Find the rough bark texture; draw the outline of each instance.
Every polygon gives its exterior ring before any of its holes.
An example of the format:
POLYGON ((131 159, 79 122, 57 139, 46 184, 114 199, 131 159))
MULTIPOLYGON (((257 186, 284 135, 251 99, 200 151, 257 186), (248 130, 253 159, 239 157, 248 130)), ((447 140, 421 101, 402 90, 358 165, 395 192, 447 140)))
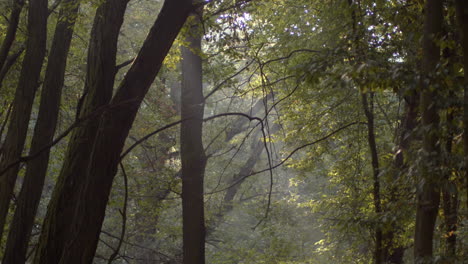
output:
MULTIPOLYGON (((66 157, 51 199, 43 226, 38 247, 36 251, 34 263, 59 263, 60 258, 63 253, 66 243, 74 235, 69 232, 69 221, 73 218, 77 204, 81 202, 78 198, 77 191, 84 183, 83 172, 88 165, 94 140, 98 131, 99 119, 97 115, 86 120, 83 125, 74 130, 69 143, 66 157)), ((117 43, 118 36, 128 0, 107 0, 97 10, 90 40, 88 55, 87 74, 84 92, 84 98, 79 117, 84 118, 108 103, 111 98, 114 84, 117 43)))
MULTIPOLYGON (((171 0, 165 2, 159 15, 136 58, 102 117, 99 126, 98 134, 90 152, 85 153, 91 157, 86 169, 80 168, 80 177, 86 185, 78 189, 70 190, 79 196, 74 201, 80 201, 74 206, 76 210, 74 215, 69 218, 60 218, 61 224, 69 226, 69 238, 66 243, 66 248, 61 257, 59 263, 67 264, 80 263, 91 263, 95 253, 109 195, 125 141, 143 99, 162 65, 162 63, 179 31, 184 23, 192 7, 191 0, 171 0)), ((42 262, 46 263, 58 263, 56 262, 42 262)))
POLYGON ((427 0, 425 8, 425 15, 423 45, 421 97, 420 102, 422 117, 423 148, 421 160, 421 185, 418 190, 415 233, 414 240, 414 258, 416 263, 433 263, 433 241, 434 227, 438 212, 440 199, 440 193, 439 186, 440 180, 439 169, 440 161, 439 130, 439 118, 436 93, 437 89, 435 75, 437 65, 440 59, 440 49, 435 42, 436 38, 442 31, 443 11, 443 0, 427 0))
MULTIPOLYGON (((374 209, 378 218, 382 212, 382 207, 380 189, 379 170, 380 172, 379 164, 377 148, 375 136, 374 122, 373 105, 373 93, 367 94, 362 94, 362 100, 365 116, 366 114, 368 133, 368 143, 370 151, 371 157, 371 163, 373 171, 373 195, 374 209), (369 103, 368 97, 372 98, 369 103)), ((378 220, 375 230, 375 238, 374 261, 377 264, 381 264, 383 260, 382 243, 383 238, 381 224, 378 220)))
MULTIPOLYGON (((454 260, 456 253, 457 236, 458 214, 458 208, 459 200, 456 182, 451 179, 452 166, 450 161, 453 157, 452 150, 453 133, 454 129, 452 125, 454 119, 453 110, 447 110, 447 125, 448 134, 446 138, 445 148, 446 156, 444 161, 444 165, 447 169, 444 173, 445 182, 442 194, 445 230, 445 254, 448 259, 454 260)), ((452 91, 450 98, 455 96, 452 91)))
MULTIPOLYGON (((465 173, 464 177, 465 179, 465 190, 468 197, 468 73, 467 75, 468 67, 468 5, 467 1, 463 0, 456 0, 457 18, 460 28, 461 36, 461 40, 463 55, 464 77, 464 91, 463 110, 464 108, 463 117, 463 127, 464 131, 463 136, 464 161, 465 173)), ((468 208, 468 198, 466 204, 466 208, 468 208)))
MULTIPOLYGON (((65 0, 60 12, 48 61, 41 97, 39 112, 31 145, 30 154, 34 154, 39 151, 45 146, 51 143, 55 132, 60 104, 61 90, 63 85, 67 56, 71 41, 74 23, 78 9, 78 4, 76 0, 65 0)), ((46 150, 36 158, 27 163, 27 168, 23 184, 18 198, 15 212, 11 226, 3 259, 3 263, 24 263, 26 259, 27 248, 34 221, 35 216, 39 203, 48 165, 50 151, 46 150)))
MULTIPOLYGON (((35 94, 38 84, 46 47, 47 21, 47 0, 38 0, 29 2, 28 25, 28 38, 26 46, 26 53, 22 65, 18 86, 16 90, 10 122, 4 145, 0 163, 0 168, 5 168, 10 164, 18 160, 22 153, 27 133, 30 116, 35 94)), ((12 196, 19 168, 19 164, 9 169, 6 173, 0 176, 0 238, 2 237, 11 197, 12 196)))
POLYGON ((204 151, 202 139, 202 134, 204 107, 204 103, 202 77, 202 60, 198 53, 201 52, 201 27, 200 22, 201 16, 194 14, 191 17, 190 29, 186 38, 189 47, 182 47, 182 80, 181 103, 181 118, 186 120, 181 125, 180 136, 181 144, 182 180, 183 236, 183 264, 201 264, 205 263, 205 231, 204 208, 204 187, 203 187, 206 158, 204 151))
POLYGON ((5 38, 4 39, 0 48, 0 70, 2 70, 7 60, 7 56, 15 39, 18 26, 22 9, 24 5, 24 0, 17 0, 13 2, 12 10, 9 17, 9 22, 5 38))

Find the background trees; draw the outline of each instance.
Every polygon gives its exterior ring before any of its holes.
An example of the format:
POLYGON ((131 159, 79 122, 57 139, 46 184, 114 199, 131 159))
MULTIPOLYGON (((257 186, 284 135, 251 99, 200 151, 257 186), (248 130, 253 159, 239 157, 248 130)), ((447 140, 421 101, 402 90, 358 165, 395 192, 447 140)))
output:
POLYGON ((0 203, 2 238, 3 263, 92 263, 427 263, 461 263, 467 257, 466 234, 467 191, 466 168, 466 99, 464 6, 463 1, 349 1, 231 0, 195 1, 110 0, 104 1, 63 1, 51 4, 39 1, 4 3, 1 42, 1 130, 0 203), (195 19, 183 26, 190 13, 195 19), (42 61, 47 49, 48 60, 42 61))

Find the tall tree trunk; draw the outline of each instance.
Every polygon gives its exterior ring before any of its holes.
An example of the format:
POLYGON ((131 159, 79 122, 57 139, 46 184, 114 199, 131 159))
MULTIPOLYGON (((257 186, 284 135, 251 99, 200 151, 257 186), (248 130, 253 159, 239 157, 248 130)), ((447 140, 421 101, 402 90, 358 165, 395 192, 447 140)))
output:
POLYGON ((12 4, 12 8, 8 22, 9 22, 7 29, 6 35, 4 39, 0 48, 0 70, 2 70, 7 60, 7 56, 15 39, 17 30, 19 24, 20 16, 22 9, 24 5, 24 0, 14 0, 12 4))
POLYGON ((183 236, 183 264, 205 264, 205 237, 204 202, 204 174, 206 162, 202 139, 202 134, 204 107, 204 103, 202 79, 202 60, 199 54, 201 51, 201 40, 202 36, 201 27, 201 8, 198 13, 194 13, 190 16, 191 20, 190 29, 186 38, 189 47, 182 47, 182 80, 181 103, 181 118, 186 120, 181 125, 180 136, 181 144, 182 180, 183 236))
MULTIPOLYGON (((26 47, 26 53, 22 65, 18 86, 16 90, 10 122, 4 145, 0 163, 0 167, 2 170, 20 158, 24 145, 28 129, 29 121, 36 90, 38 86, 41 69, 46 50, 47 24, 47 0, 29 1, 28 24, 28 37, 26 47)), ((13 192, 19 168, 19 163, 0 176, 0 240, 2 237, 10 202, 13 192)))
MULTIPOLYGON (((456 255, 456 245, 457 237, 456 233, 457 229, 458 207, 459 201, 456 183, 451 178, 452 170, 451 159, 453 159, 452 148, 453 133, 454 129, 452 124, 454 120, 453 110, 447 108, 447 128, 448 132, 446 137, 445 148, 444 168, 449 168, 444 171, 444 189, 442 193, 445 230, 445 241, 446 247, 445 254, 449 259, 453 259, 456 255)), ((449 98, 452 98, 456 95, 451 90, 449 98)))
POLYGON ((46 214, 34 262, 43 264, 58 263, 63 252, 70 235, 69 224, 74 215, 77 204, 81 202, 78 198, 78 191, 85 183, 82 172, 87 168, 98 129, 100 112, 88 117, 109 103, 114 85, 117 44, 118 37, 122 23, 128 0, 107 0, 97 8, 88 50, 87 73, 83 97, 77 115, 81 118, 87 118, 83 125, 75 129, 71 136, 65 159, 46 214))
MULTIPOLYGON (((55 225, 50 225, 50 229, 60 226, 67 227, 67 236, 64 240, 65 246, 59 262, 41 262, 45 263, 61 263, 65 264, 82 263, 91 263, 95 253, 109 195, 125 141, 143 99, 162 65, 163 61, 192 8, 192 0, 166 0, 139 53, 120 85, 115 95, 101 118, 97 136, 90 151, 84 154, 90 156, 88 165, 79 169, 79 178, 86 185, 76 189, 70 189, 74 198, 71 205, 75 209, 75 213, 70 217, 57 219, 55 225)), ((48 251, 49 244, 43 242, 44 252, 48 251)), ((65 194, 62 199, 68 199, 65 194)))
POLYGON ((417 263, 432 263, 433 253, 433 241, 434 227, 438 212, 440 199, 440 191, 439 187, 440 179, 439 171, 440 159, 439 132, 439 117, 436 92, 436 78, 435 74, 437 65, 440 59, 440 49, 436 43, 436 38, 442 33, 443 11, 443 0, 427 0, 425 8, 425 14, 423 43, 422 73, 420 103, 422 117, 423 143, 421 167, 421 186, 418 190, 417 197, 416 223, 414 241, 414 258, 417 263))
MULTIPOLYGON (((389 199, 388 204, 393 205, 397 204, 402 199, 400 182, 400 178, 407 177, 407 165, 404 158, 408 153, 410 146, 410 144, 414 137, 414 129, 416 128, 418 113, 418 100, 419 94, 413 91, 409 96, 405 97, 405 114, 401 121, 402 125, 398 133, 397 143, 398 147, 395 156, 393 164, 395 170, 392 178, 393 182, 389 192, 389 199)), ((384 230, 383 235, 383 244, 384 263, 398 264, 402 264, 405 250, 406 249, 404 245, 397 245, 395 236, 405 227, 399 226, 396 220, 392 220, 389 230, 384 230)))
MULTIPOLYGON (((374 210, 379 220, 382 212, 379 174, 380 172, 378 156, 376 141, 375 136, 374 118, 373 109, 373 93, 363 93, 362 96, 362 101, 365 115, 367 119, 368 137, 368 144, 370 149, 372 170, 373 170, 373 194, 374 210), (370 101, 369 103, 368 97, 370 97, 370 101)), ((382 244, 382 229, 380 219, 375 226, 375 239, 374 260, 375 264, 381 264, 383 259, 382 244)))
MULTIPOLYGON (((468 197, 468 72, 467 74, 468 68, 468 3, 464 0, 456 0, 457 17, 459 23, 463 55, 464 77, 464 81, 463 85, 464 89, 463 108, 464 109, 463 116, 463 127, 464 131, 463 135, 464 163, 465 173, 464 171, 465 185, 465 189, 468 197)), ((466 204, 466 208, 468 208, 468 198, 466 204)))
MULTIPOLYGON (((77 15, 79 5, 77 0, 65 0, 62 4, 48 61, 41 97, 39 112, 31 145, 30 154, 32 155, 38 152, 45 146, 49 145, 53 139, 59 112, 61 94, 64 78, 67 56, 71 41, 75 19, 77 15)), ((47 170, 50 150, 46 150, 34 159, 28 162, 24 181, 18 198, 15 212, 11 226, 3 259, 3 263, 24 263, 26 259, 27 248, 30 235, 34 222, 35 215, 38 207, 47 170)))

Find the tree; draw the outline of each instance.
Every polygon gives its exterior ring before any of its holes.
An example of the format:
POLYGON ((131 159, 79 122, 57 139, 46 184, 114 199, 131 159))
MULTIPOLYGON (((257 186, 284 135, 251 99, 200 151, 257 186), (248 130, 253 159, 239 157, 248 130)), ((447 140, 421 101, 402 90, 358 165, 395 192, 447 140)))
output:
MULTIPOLYGON (((62 218, 58 222, 70 228, 64 243, 65 247, 60 259, 61 263, 90 263, 94 256, 112 183, 120 160, 120 154, 138 109, 144 97, 160 68, 162 63, 172 44, 192 8, 191 0, 180 1, 166 1, 163 6, 141 49, 106 109, 100 118, 99 127, 91 151, 86 153, 91 156, 83 175, 84 179, 84 185, 71 191, 78 197, 75 201, 81 201, 76 206, 75 214, 71 217, 72 221, 62 218)), ((115 3, 106 2, 105 11, 111 10, 116 7, 115 3)), ((126 2, 119 2, 124 11, 126 2)), ((44 247, 49 248, 50 241, 44 247)), ((85 104, 84 112, 88 111, 85 104)), ((89 97, 93 90, 89 90, 89 97)), ((69 152, 75 152, 72 148, 69 152)), ((41 257, 41 261, 46 260, 41 257)))
MULTIPOLYGON (((14 5, 1 3, 0 41, 8 47, 0 74, 2 101, 0 108, 0 139, 5 147, 19 146, 13 158, 4 147, 0 170, 1 188, 6 188, 4 178, 16 169, 7 208, 2 242, 7 242, 0 255, 5 263, 195 263, 354 263, 461 262, 466 256, 466 211, 464 131, 464 37, 464 3, 457 1, 381 1, 359 0, 326 1, 284 0, 214 0, 198 2, 186 0, 148 1, 109 0, 85 2, 67 0, 54 2, 47 12, 50 44, 47 65, 34 83, 42 89, 40 98, 28 101, 13 97, 27 73, 39 72, 42 66, 24 66, 30 55, 21 43, 35 39, 27 29, 27 13, 18 13, 18 23, 10 19, 14 5), (31 114, 25 113, 23 121, 24 143, 12 139, 18 119, 23 107, 30 103, 31 114), (8 28, 17 28, 13 43, 8 28)), ((30 11, 35 2, 25 4, 30 11)))
POLYGON ((35 253, 35 263, 59 263, 61 257, 68 242, 73 236, 70 232, 71 222, 64 219, 73 219, 77 204, 78 192, 86 182, 83 178, 83 169, 87 168, 92 150, 94 140, 96 136, 99 124, 99 116, 102 114, 99 109, 108 103, 111 97, 114 83, 118 32, 122 23, 127 1, 122 1, 106 1, 99 6, 96 12, 88 50, 87 73, 84 94, 77 110, 78 120, 84 124, 73 131, 63 165, 49 205, 42 229, 38 247, 35 253))
POLYGON ((199 9, 191 14, 189 28, 186 38, 188 46, 182 48, 182 79, 181 102, 181 117, 183 121, 180 129, 182 190, 183 230, 183 244, 184 264, 205 264, 205 239, 204 194, 204 174, 206 163, 206 158, 203 145, 202 136, 204 109, 204 101, 203 92, 201 47, 202 31, 201 33, 202 9, 199 9))
POLYGON ((13 1, 13 2, 9 19, 9 23, 6 35, 2 43, 0 50, 0 71, 4 68, 6 63, 8 54, 15 39, 19 23, 20 17, 21 12, 24 5, 24 1, 22 0, 13 1))
POLYGON ((440 49, 436 43, 435 38, 441 34, 443 17, 442 12, 443 8, 442 1, 436 0, 427 0, 425 8, 425 13, 423 47, 422 69, 421 92, 420 100, 422 117, 421 127, 424 133, 423 137, 421 169, 421 186, 418 191, 415 234, 414 258, 417 263, 432 263, 433 251, 433 238, 435 222, 438 214, 440 195, 439 183, 440 179, 439 171, 440 161, 440 150, 438 134, 439 132, 439 116, 437 103, 437 85, 436 72, 440 57, 440 49))
POLYGON ((39 84, 39 79, 46 48, 47 18, 47 1, 43 0, 35 1, 29 3, 28 21, 28 39, 26 45, 26 53, 22 63, 21 74, 16 91, 11 118, 1 155, 0 167, 1 171, 7 170, 6 173, 0 176, 0 237, 2 237, 8 211, 19 169, 19 164, 17 163, 12 166, 10 165, 19 159, 23 150, 28 129, 28 125, 36 90, 39 84))
POLYGON ((39 114, 31 145, 30 156, 39 155, 28 163, 25 178, 18 198, 15 212, 10 229, 7 243, 3 260, 4 263, 24 263, 26 258, 27 247, 41 195, 48 166, 50 150, 49 147, 53 139, 57 122, 60 104, 61 92, 64 80, 65 69, 68 51, 70 46, 74 26, 79 6, 78 2, 74 0, 66 0, 62 4, 56 28, 49 58, 42 90, 39 114))

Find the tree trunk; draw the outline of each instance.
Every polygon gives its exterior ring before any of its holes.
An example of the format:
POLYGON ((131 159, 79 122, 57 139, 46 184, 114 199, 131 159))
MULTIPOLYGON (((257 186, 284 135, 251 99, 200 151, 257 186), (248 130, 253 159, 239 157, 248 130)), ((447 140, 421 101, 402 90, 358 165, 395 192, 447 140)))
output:
MULTIPOLYGON (((464 131, 463 135, 464 161, 464 166, 465 170, 464 174, 465 182, 465 190, 468 197, 468 73, 467 75, 468 67, 468 3, 464 0, 456 0, 457 17, 459 23, 463 55, 464 77, 464 81, 463 85, 464 89, 463 108, 464 109, 463 116, 463 127, 464 131)), ((468 198, 466 201, 466 208, 468 208, 468 198)))
MULTIPOLYGON (((398 135, 397 143, 398 145, 393 164, 395 170, 392 178, 393 182, 389 192, 389 198, 388 205, 396 204, 403 199, 401 193, 401 187, 399 184, 401 178, 408 177, 407 172, 407 165, 404 156, 408 154, 410 144, 414 137, 414 129, 416 128, 418 113, 418 99, 419 95, 414 90, 409 96, 405 97, 406 104, 405 107, 405 114, 401 121, 402 125, 398 135)), ((398 264, 402 264, 405 250, 406 249, 404 245, 397 245, 395 239, 396 236, 404 227, 398 225, 397 221, 392 220, 389 230, 384 230, 383 235, 383 244, 384 263, 398 264)), ((396 210, 391 207, 391 210, 396 210)))
POLYGON ((182 47, 182 80, 181 103, 181 118, 186 120, 181 125, 180 136, 182 171, 182 198, 183 220, 183 264, 205 264, 205 237, 204 202, 204 174, 206 163, 206 157, 204 151, 202 139, 202 133, 204 109, 204 103, 202 77, 202 60, 199 54, 201 51, 201 40, 202 36, 201 27, 201 8, 199 12, 191 14, 190 29, 186 38, 189 47, 182 47))
MULTIPOLYGON (((100 121, 98 133, 91 150, 84 154, 90 156, 88 165, 79 169, 79 179, 86 185, 78 188, 68 190, 73 193, 75 213, 69 217, 56 219, 57 223, 49 226, 52 230, 57 226, 67 227, 68 235, 65 240, 66 245, 59 261, 41 263, 61 263, 65 264, 82 263, 91 263, 95 253, 109 195, 125 141, 143 99, 162 65, 163 61, 192 8, 191 0, 171 0, 165 2, 156 21, 146 39, 140 52, 125 76, 116 93, 103 115, 100 121)), ((43 242, 44 252, 48 251, 49 244, 43 242)), ((62 199, 68 199, 65 194, 62 199)))
MULTIPOLYGON (((67 56, 71 41, 75 20, 78 10, 78 4, 76 0, 65 0, 62 5, 54 36, 43 85, 39 112, 29 154, 33 155, 38 152, 45 146, 49 145, 53 139, 57 121, 60 104, 61 90, 63 85, 67 56)), ((28 162, 24 181, 18 198, 15 212, 11 226, 3 259, 3 263, 24 263, 26 259, 27 248, 30 235, 34 222, 35 215, 38 207, 47 170, 50 150, 46 150, 36 158, 28 162)))
MULTIPOLYGON (((7 60, 7 56, 15 39, 19 23, 20 17, 21 12, 24 5, 24 0, 14 0, 12 8, 8 22, 9 22, 7 30, 6 35, 0 48, 0 70, 2 70, 7 60)), ((1 88, 1 83, 0 86, 1 88)))
MULTIPOLYGON (((17 87, 9 126, 4 145, 0 163, 0 167, 2 170, 18 160, 22 153, 28 129, 29 121, 36 90, 38 86, 41 69, 46 50, 47 24, 47 0, 37 0, 29 2, 28 23, 28 38, 26 46, 26 53, 22 65, 19 82, 17 87)), ((10 202, 13 192, 19 168, 19 163, 0 176, 0 240, 2 237, 10 202)))
MULTIPOLYGON (((368 137, 368 144, 370 149, 372 170, 373 170, 373 195, 374 209, 378 219, 380 218, 382 211, 380 188, 379 171, 380 171, 379 164, 377 148, 375 136, 374 125, 373 102, 373 93, 368 94, 364 93, 362 96, 362 101, 365 114, 367 119, 368 137), (370 104, 368 99, 368 95, 370 98, 370 104)), ((375 239, 374 260, 375 264, 381 264, 383 259, 382 248, 382 230, 380 220, 378 220, 375 228, 375 239)))
POLYGON ((34 263, 48 264, 53 263, 58 263, 66 245, 66 241, 70 240, 69 221, 73 218, 77 204, 81 202, 78 198, 78 190, 84 185, 83 172, 87 167, 91 156, 92 147, 98 130, 100 111, 89 119, 90 115, 109 103, 112 94, 114 83, 117 46, 117 40, 128 0, 107 0, 97 9, 88 50, 87 74, 82 103, 77 114, 80 118, 87 118, 83 125, 75 129, 71 136, 63 166, 53 193, 43 225, 38 247, 36 251, 34 263))
POLYGON ((438 35, 442 32, 443 12, 443 0, 427 0, 425 8, 425 15, 423 43, 421 94, 420 102, 422 117, 423 143, 421 167, 421 185, 418 190, 417 201, 416 221, 414 241, 414 258, 416 263, 432 263, 433 259, 433 241, 434 227, 438 212, 440 197, 440 191, 439 186, 440 180, 439 169, 440 161, 439 130, 439 117, 437 103, 435 72, 440 59, 440 49, 435 42, 438 35))
MULTIPOLYGON (((448 90, 448 105, 444 107, 445 115, 446 116, 445 125, 446 131, 444 135, 443 154, 443 170, 442 199, 443 219, 445 227, 445 257, 451 261, 455 261, 456 255, 458 212, 459 199, 458 194, 459 193, 457 183, 458 179, 454 179, 452 175, 454 170, 456 170, 454 163, 455 158, 452 147, 456 128, 454 123, 455 119, 454 110, 457 106, 453 103, 451 99, 456 97, 456 92, 453 86, 443 87, 448 90)), ((456 62, 456 50, 447 47, 444 48, 442 53, 449 66, 456 62)), ((455 74, 450 67, 447 70, 447 74, 451 76, 455 74)), ((456 24, 455 20, 452 24, 456 24)), ((447 32, 444 33, 449 36, 447 32)))
MULTIPOLYGON (((450 171, 445 173, 446 186, 442 194, 443 200, 444 221, 445 227, 445 254, 449 259, 454 260, 456 255, 457 234, 458 218, 458 210, 459 200, 457 188, 456 183, 450 179, 450 171)), ((447 146, 447 149, 451 149, 451 146, 447 146)), ((447 145, 451 145, 451 144, 447 142, 447 145)), ((451 140, 451 138, 448 139, 451 140)))

